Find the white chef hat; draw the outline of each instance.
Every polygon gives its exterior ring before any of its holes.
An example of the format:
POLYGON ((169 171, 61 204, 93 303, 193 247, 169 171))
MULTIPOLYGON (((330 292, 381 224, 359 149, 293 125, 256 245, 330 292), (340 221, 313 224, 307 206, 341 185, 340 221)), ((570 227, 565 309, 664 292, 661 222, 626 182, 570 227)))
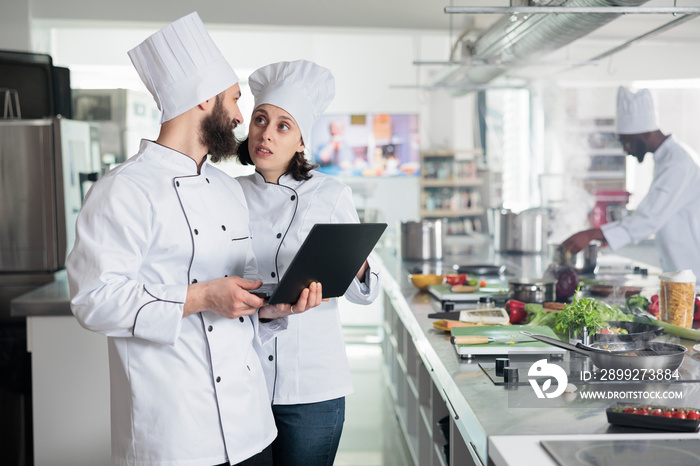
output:
POLYGON ((659 129, 657 122, 652 96, 648 89, 644 89, 634 93, 625 88, 620 86, 618 90, 617 99, 617 134, 639 134, 654 131, 659 129))
POLYGON ((205 28, 197 12, 193 12, 156 32, 136 47, 129 51, 128 54, 141 79, 153 96, 162 114, 161 123, 166 122, 224 91, 238 82, 238 77, 215 44, 205 28))
POLYGON ((263 104, 270 104, 283 109, 293 117, 300 129, 304 144, 310 144, 311 128, 333 99, 335 92, 335 81, 331 71, 308 60, 299 60, 291 62, 280 62, 261 67, 250 75, 248 82, 255 100, 254 109, 263 104))

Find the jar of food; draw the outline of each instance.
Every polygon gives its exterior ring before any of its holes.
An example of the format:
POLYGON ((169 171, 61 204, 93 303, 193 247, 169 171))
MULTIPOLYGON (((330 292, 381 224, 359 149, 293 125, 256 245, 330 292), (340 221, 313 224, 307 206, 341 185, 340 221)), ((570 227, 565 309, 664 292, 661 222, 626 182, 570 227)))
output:
POLYGON ((695 284, 696 278, 692 270, 683 270, 681 271, 665 273, 660 275, 659 312, 659 317, 662 321, 686 328, 691 328, 693 320, 695 295, 695 284))
POLYGON ((491 297, 485 296, 481 296, 477 304, 477 309, 486 309, 495 308, 495 304, 493 299, 491 297))

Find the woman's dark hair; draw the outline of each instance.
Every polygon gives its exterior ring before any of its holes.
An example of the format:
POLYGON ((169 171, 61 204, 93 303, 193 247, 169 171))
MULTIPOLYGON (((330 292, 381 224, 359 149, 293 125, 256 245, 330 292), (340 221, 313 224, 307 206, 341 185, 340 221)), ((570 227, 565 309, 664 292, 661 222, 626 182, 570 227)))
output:
MULTIPOLYGON (((296 152, 290 161, 287 167, 286 173, 290 174, 296 181, 304 181, 309 179, 313 176, 309 172, 318 167, 318 165, 309 163, 306 159, 303 152, 296 152)), ((243 165, 254 165, 248 149, 248 138, 243 139, 245 140, 239 141, 236 155, 239 161, 243 165)))

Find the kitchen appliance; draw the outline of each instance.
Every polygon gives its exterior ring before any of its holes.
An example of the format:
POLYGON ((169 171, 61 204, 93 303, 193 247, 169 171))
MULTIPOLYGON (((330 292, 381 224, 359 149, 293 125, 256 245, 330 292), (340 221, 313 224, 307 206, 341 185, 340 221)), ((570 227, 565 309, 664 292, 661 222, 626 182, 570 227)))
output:
POLYGON ((36 120, 10 120, 0 121, 0 162, 2 166, 2 195, 0 199, 0 216, 3 220, 0 238, 0 273, 35 272, 54 272, 64 267, 66 255, 74 240, 74 226, 84 195, 92 182, 97 180, 100 168, 99 151, 99 132, 89 123, 57 118, 36 120))
POLYGON ((594 228, 598 228, 608 222, 621 219, 626 213, 626 206, 629 201, 630 193, 623 190, 599 190, 595 192, 595 204, 591 216, 591 223, 594 228))
POLYGON ((9 314, 9 300, 31 290, 42 284, 53 280, 53 273, 64 268, 66 257, 75 239, 74 226, 85 193, 100 174, 99 128, 94 124, 57 117, 45 119, 23 120, 0 120, 0 219, 0 288, 2 292, 0 307, 0 322, 13 320, 9 314))
POLYGON ((557 279, 539 278, 535 279, 527 278, 508 279, 509 296, 513 299, 528 303, 539 303, 555 301, 557 279))
POLYGON ((70 71, 66 68, 54 67, 51 55, 36 53, 4 50, 0 50, 0 88, 10 89, 17 92, 21 110, 21 118, 30 119, 50 117, 60 115, 66 118, 72 118, 72 109, 70 80, 70 71))
POLYGON ((577 253, 573 254, 564 250, 561 245, 549 245, 551 258, 551 262, 572 267, 578 274, 594 274, 597 270, 598 265, 597 260, 599 249, 602 244, 598 241, 592 241, 588 246, 577 253))
POLYGON ((489 223, 493 225, 494 247, 496 252, 539 254, 547 251, 547 241, 549 234, 549 210, 544 208, 530 208, 517 213, 507 209, 491 209, 488 214, 493 217, 489 223))
POLYGON ((401 233, 400 237, 402 258, 408 260, 441 260, 443 256, 443 245, 445 241, 445 231, 441 220, 424 220, 417 222, 411 221, 405 222, 401 222, 401 233))

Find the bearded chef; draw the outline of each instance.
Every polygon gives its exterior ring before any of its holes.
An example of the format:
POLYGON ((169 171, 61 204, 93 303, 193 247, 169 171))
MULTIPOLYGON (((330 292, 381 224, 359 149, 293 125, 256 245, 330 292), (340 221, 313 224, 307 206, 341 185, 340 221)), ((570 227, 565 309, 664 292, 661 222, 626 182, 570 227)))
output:
POLYGON ((690 269, 700 278, 700 159, 694 151, 670 135, 663 134, 658 127, 651 93, 646 89, 634 93, 623 87, 619 87, 617 99, 617 132, 625 153, 634 156, 641 163, 647 153, 652 152, 654 159, 653 180, 648 193, 634 214, 622 220, 613 222, 574 234, 562 243, 565 250, 575 253, 583 249, 593 240, 600 240, 614 251, 631 243, 635 244, 655 233, 663 271, 674 271, 690 269))
MULTIPOLYGON (((162 125, 157 141, 142 140, 138 153, 102 178, 91 188, 77 221, 75 245, 67 261, 72 311, 83 327, 108 336, 111 392, 112 462, 121 465, 195 465, 264 464, 276 432, 262 368, 252 343, 265 343, 286 328, 292 305, 264 306, 264 301, 247 291, 261 285, 252 251, 247 204, 239 183, 207 162, 207 154, 217 161, 236 152, 233 128, 243 120, 237 103, 241 95, 237 76, 219 51, 195 12, 161 29, 128 53, 137 71, 162 111, 162 125)), ((293 311, 297 314, 321 303, 321 286, 314 284, 303 292, 293 311)))

